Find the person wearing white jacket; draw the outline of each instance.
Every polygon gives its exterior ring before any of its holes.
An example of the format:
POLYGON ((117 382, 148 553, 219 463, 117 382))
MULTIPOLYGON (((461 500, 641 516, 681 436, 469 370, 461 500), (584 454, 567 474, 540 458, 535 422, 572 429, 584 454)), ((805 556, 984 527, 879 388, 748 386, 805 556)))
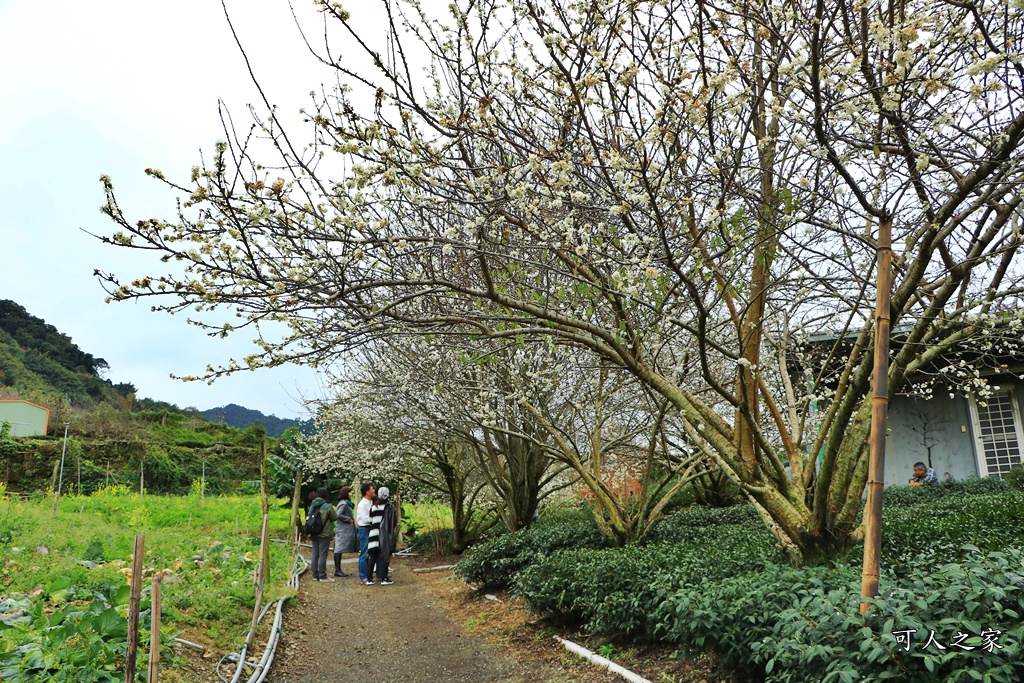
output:
POLYGON ((369 534, 372 521, 370 513, 373 499, 376 493, 375 489, 372 484, 363 483, 360 489, 362 497, 356 507, 356 523, 360 554, 358 562, 358 569, 360 580, 363 585, 373 585, 372 577, 369 572, 368 559, 368 550, 369 534))

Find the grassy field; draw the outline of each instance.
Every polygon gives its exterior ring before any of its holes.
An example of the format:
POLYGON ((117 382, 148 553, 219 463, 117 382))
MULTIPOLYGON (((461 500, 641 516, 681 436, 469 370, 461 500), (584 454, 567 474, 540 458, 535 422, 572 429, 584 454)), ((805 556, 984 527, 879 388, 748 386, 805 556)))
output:
MULTIPOLYGON (((58 518, 53 520, 53 497, 28 501, 0 500, 0 671, 0 680, 122 680, 125 617, 135 534, 145 534, 143 610, 148 609, 148 588, 152 575, 163 572, 162 642, 176 635, 224 651, 238 650, 247 631, 254 602, 254 573, 259 561, 260 504, 258 496, 208 496, 203 506, 198 496, 138 496, 119 486, 85 497, 62 496, 58 518)), ((268 600, 280 595, 292 565, 292 552, 286 544, 270 543, 271 571, 267 583, 268 600)), ((270 514, 271 537, 285 538, 289 527, 289 509, 272 500, 270 514)), ((161 654, 171 669, 175 664, 174 654, 169 648, 161 654)), ((142 626, 148 630, 148 612, 143 613, 142 626)))

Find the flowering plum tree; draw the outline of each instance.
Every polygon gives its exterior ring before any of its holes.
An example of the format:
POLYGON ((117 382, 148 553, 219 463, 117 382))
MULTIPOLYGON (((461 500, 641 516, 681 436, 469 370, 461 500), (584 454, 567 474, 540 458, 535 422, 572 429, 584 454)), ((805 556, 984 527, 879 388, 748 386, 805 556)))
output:
POLYGON ((114 299, 155 297, 161 310, 230 307, 242 318, 237 328, 283 320, 288 334, 259 340, 260 352, 206 375, 293 361, 316 363, 388 334, 457 334, 515 341, 539 336, 630 374, 673 407, 693 444, 738 486, 795 563, 820 561, 852 541, 866 479, 871 370, 874 233, 883 227, 893 232, 894 286, 889 314, 906 334, 888 370, 892 391, 905 387, 918 372, 979 335, 1021 328, 1021 138, 1024 133, 1024 24, 1017 4, 952 3, 941 0, 811 0, 590 2, 486 0, 452 3, 448 20, 432 17, 420 2, 385 1, 387 31, 378 45, 337 3, 320 3, 347 49, 366 51, 374 70, 358 72, 331 45, 322 59, 336 69, 341 85, 310 109, 308 147, 283 131, 272 110, 255 120, 256 131, 277 150, 272 162, 235 135, 186 183, 171 183, 187 198, 175 221, 127 219, 107 179, 107 212, 119 227, 106 241, 129 248, 154 250, 181 270, 132 279, 99 273, 114 299), (838 380, 795 381, 787 370, 802 340, 824 330, 853 346, 834 345, 838 380), (685 352, 692 360, 684 382, 676 370, 685 352))
MULTIPOLYGON (((510 373, 511 364, 494 363, 494 357, 469 354, 453 346, 422 338, 392 339, 365 346, 333 382, 339 393, 320 413, 327 432, 347 434, 345 447, 322 452, 325 464, 351 458, 363 444, 371 444, 366 460, 378 461, 403 452, 402 470, 417 480, 451 496, 457 494, 464 498, 452 500, 453 511, 484 501, 491 503, 488 514, 492 513, 512 531, 531 524, 541 500, 569 484, 547 450, 547 437, 533 416, 519 408, 513 387, 519 386, 510 373), (486 365, 499 372, 486 372, 486 365)), ((467 512, 463 515, 466 525, 482 521, 467 512)))

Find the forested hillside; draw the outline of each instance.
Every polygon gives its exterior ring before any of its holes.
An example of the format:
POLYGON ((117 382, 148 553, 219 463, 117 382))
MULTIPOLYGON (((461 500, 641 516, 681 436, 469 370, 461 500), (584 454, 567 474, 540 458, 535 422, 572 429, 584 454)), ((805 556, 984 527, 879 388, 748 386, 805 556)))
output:
POLYGON ((141 485, 150 492, 187 493, 193 483, 205 474, 209 491, 235 491, 245 482, 258 478, 258 456, 264 434, 261 422, 278 435, 294 423, 235 406, 212 410, 217 414, 212 421, 195 408, 182 408, 160 400, 138 399, 132 383, 113 384, 100 375, 108 366, 106 361, 80 349, 71 338, 13 301, 0 299, 0 398, 19 398, 41 405, 50 410, 49 431, 47 437, 21 440, 0 451, 0 476, 11 491, 28 492, 54 487, 63 444, 63 423, 70 424, 64 484, 87 493, 106 485, 123 484, 135 490, 141 485))
POLYGON ((83 351, 66 335, 61 333, 53 326, 27 312, 25 308, 11 300, 0 300, 0 388, 9 388, 27 398, 38 400, 44 395, 62 396, 73 405, 93 406, 103 401, 120 401, 135 394, 135 387, 129 383, 114 384, 99 375, 108 367, 106 361, 83 351))

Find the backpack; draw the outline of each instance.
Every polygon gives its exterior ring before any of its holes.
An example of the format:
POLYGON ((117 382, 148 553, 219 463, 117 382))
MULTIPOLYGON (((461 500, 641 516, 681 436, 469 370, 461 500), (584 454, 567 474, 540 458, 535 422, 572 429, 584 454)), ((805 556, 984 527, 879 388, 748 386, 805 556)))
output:
POLYGON ((310 536, 316 536, 323 532, 326 525, 325 516, 321 515, 322 505, 315 508, 310 508, 304 527, 306 534, 310 536))

